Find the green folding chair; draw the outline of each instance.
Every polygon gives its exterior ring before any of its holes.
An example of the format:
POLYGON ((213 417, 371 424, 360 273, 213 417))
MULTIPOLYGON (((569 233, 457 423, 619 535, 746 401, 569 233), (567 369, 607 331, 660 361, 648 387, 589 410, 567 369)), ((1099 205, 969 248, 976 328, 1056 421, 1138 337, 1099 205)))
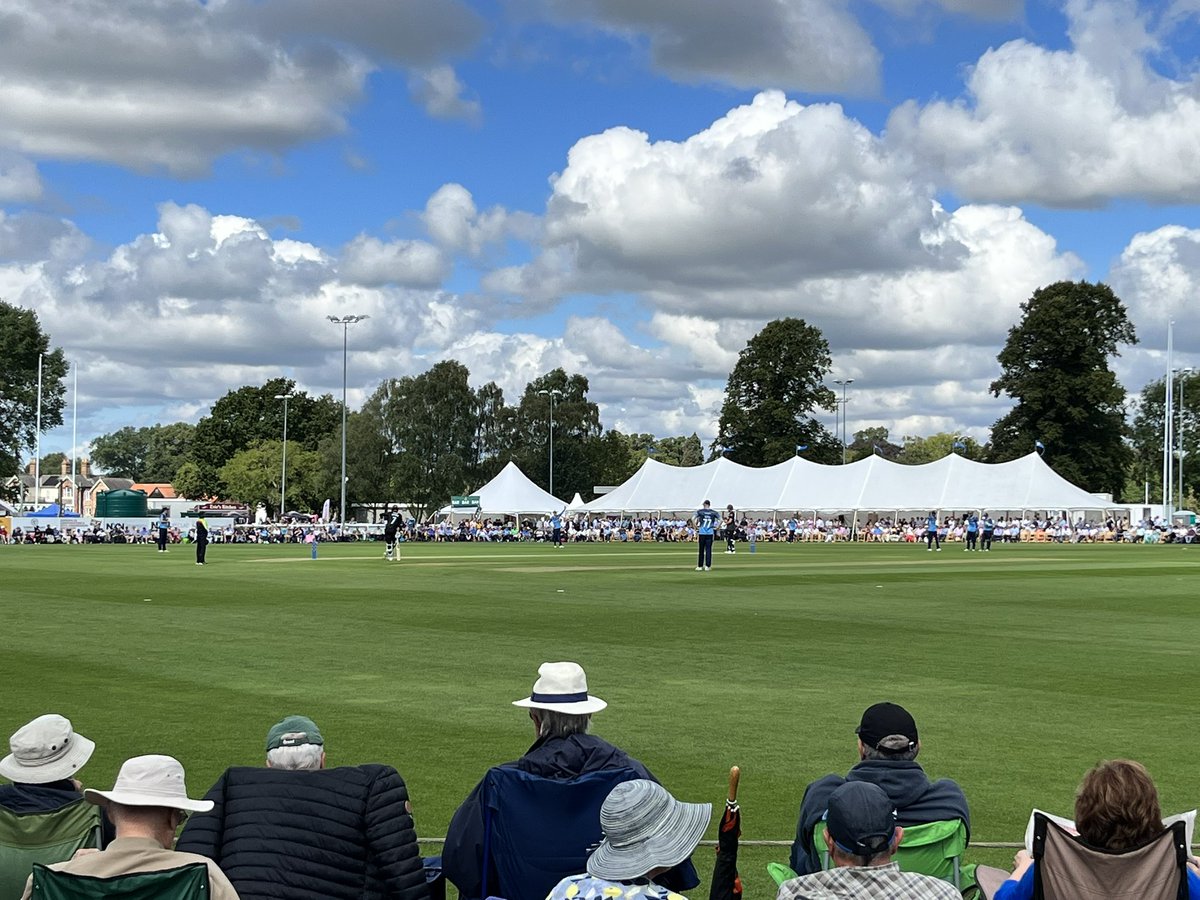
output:
MULTIPOLYGON (((893 857, 901 870, 935 877, 953 884, 961 893, 975 887, 975 864, 964 865, 961 858, 969 842, 965 822, 955 819, 915 825, 905 826, 902 840, 893 857)), ((813 831, 814 846, 818 848, 823 868, 828 870, 832 864, 823 838, 824 822, 818 822, 813 831)), ((798 875, 788 866, 780 863, 768 863, 767 870, 777 885, 798 875)))
POLYGON ((108 877, 100 877, 57 871, 40 864, 33 866, 32 900, 108 900, 113 897, 122 900, 207 900, 209 893, 208 866, 203 863, 190 863, 178 868, 108 877))
POLYGON ((0 807, 0 898, 19 898, 35 864, 49 864, 70 859, 77 850, 84 848, 99 848, 101 826, 100 807, 80 799, 53 812, 19 813, 0 807))

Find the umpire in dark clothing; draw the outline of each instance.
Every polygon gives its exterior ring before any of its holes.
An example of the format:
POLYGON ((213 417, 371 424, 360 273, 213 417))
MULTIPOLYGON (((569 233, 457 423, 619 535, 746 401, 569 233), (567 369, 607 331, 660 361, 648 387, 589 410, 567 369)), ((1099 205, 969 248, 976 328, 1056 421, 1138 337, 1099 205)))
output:
POLYGON ((217 862, 244 900, 426 900, 428 894, 405 782, 394 768, 379 763, 323 769, 324 755, 323 737, 309 718, 291 715, 272 728, 267 737, 268 768, 234 767, 227 770, 204 798, 214 802, 213 812, 191 816, 175 849, 200 854, 217 862), (280 763, 304 768, 276 768, 280 763))
POLYGON ((857 729, 860 762, 851 769, 846 777, 830 774, 809 785, 802 800, 796 836, 791 853, 790 867, 800 876, 821 870, 819 850, 813 843, 813 830, 825 815, 831 793, 845 782, 862 781, 876 784, 885 791, 896 809, 897 824, 904 826, 947 820, 962 820, 969 830, 970 824, 966 798, 957 783, 946 778, 932 783, 915 759, 920 747, 916 724, 909 712, 894 703, 877 703, 866 710, 857 729))
MULTIPOLYGON (((636 772, 639 778, 658 782, 644 765, 618 748, 587 732, 592 714, 606 708, 606 701, 588 694, 585 671, 575 662, 543 663, 530 697, 512 703, 527 709, 539 737, 522 758, 504 765, 547 779, 567 780, 596 771, 627 768, 636 772)), ((442 857, 442 865, 447 879, 457 887, 462 898, 480 898, 483 879, 482 849, 485 835, 485 813, 482 802, 482 780, 456 811, 449 826, 442 857)), ((690 858, 655 878, 656 883, 672 891, 685 891, 699 885, 699 878, 690 858)), ((489 874, 488 883, 495 886, 498 882, 494 872, 489 874)))

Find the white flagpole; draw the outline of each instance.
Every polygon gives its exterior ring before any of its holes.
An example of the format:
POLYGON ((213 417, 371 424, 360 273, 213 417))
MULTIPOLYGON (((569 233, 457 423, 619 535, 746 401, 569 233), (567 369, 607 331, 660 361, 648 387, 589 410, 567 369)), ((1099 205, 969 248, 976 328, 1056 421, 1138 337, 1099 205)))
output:
POLYGON ((76 467, 77 453, 76 449, 77 431, 78 387, 78 364, 73 365, 74 373, 73 396, 73 420, 72 427, 71 460, 72 504, 72 512, 78 512, 79 489, 76 474, 76 467))
POLYGON ((1171 454, 1172 445, 1173 393, 1173 319, 1168 324, 1164 413, 1163 488, 1162 497, 1163 517, 1168 528, 1172 525, 1171 504, 1171 487, 1173 480, 1173 468, 1171 454))
POLYGON ((42 413, 43 354, 39 354, 38 365, 37 399, 36 416, 35 453, 34 490, 34 504, 35 512, 40 502, 40 444, 42 413))

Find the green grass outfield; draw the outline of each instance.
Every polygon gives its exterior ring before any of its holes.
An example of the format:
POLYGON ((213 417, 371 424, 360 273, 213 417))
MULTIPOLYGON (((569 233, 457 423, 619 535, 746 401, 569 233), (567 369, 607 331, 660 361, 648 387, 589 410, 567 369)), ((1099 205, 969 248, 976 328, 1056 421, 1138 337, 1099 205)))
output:
MULTIPOLYGON (((592 691, 611 705, 595 718, 595 731, 642 759, 680 799, 721 801, 729 765, 741 765, 744 839, 790 839, 804 784, 853 763, 853 729, 863 708, 879 699, 895 699, 915 713, 924 744, 920 760, 931 775, 955 777, 967 792, 977 841, 1019 841, 1032 805, 1070 814, 1079 777, 1099 758, 1125 756, 1144 761, 1158 782, 1166 812, 1200 805, 1200 767, 1196 760, 1200 548, 1087 545, 998 546, 989 554, 888 545, 760 545, 758 553, 716 554, 712 573, 693 572, 695 545, 586 545, 559 550, 535 545, 404 544, 402 563, 385 564, 379 544, 323 545, 315 563, 302 546, 213 545, 206 568, 197 568, 188 546, 160 556, 151 546, 0 546, 0 733, 49 710, 63 713, 99 745, 84 781, 108 787, 124 757, 147 752, 170 753, 185 762, 192 792, 201 795, 226 765, 261 763, 265 730, 285 713, 307 713, 321 724, 331 765, 376 761, 395 764, 410 785, 421 835, 442 836, 453 809, 488 766, 520 756, 532 738, 528 719, 509 702, 526 695, 542 660, 574 659, 586 666, 592 691)), ((763 849, 744 859, 748 896, 767 896, 760 863, 787 851, 763 849)), ((972 857, 1002 864, 1011 850, 972 857)))

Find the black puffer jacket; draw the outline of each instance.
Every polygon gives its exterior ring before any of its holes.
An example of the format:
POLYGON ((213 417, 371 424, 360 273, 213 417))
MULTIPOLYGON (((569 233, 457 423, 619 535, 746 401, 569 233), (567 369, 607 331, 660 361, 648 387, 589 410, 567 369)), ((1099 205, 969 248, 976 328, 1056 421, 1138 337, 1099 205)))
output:
POLYGON ((394 767, 376 764, 312 771, 292 771, 245 767, 228 768, 205 797, 216 804, 211 813, 191 816, 175 849, 200 854, 217 861, 244 900, 367 899, 425 900, 427 892, 406 786, 394 767))

